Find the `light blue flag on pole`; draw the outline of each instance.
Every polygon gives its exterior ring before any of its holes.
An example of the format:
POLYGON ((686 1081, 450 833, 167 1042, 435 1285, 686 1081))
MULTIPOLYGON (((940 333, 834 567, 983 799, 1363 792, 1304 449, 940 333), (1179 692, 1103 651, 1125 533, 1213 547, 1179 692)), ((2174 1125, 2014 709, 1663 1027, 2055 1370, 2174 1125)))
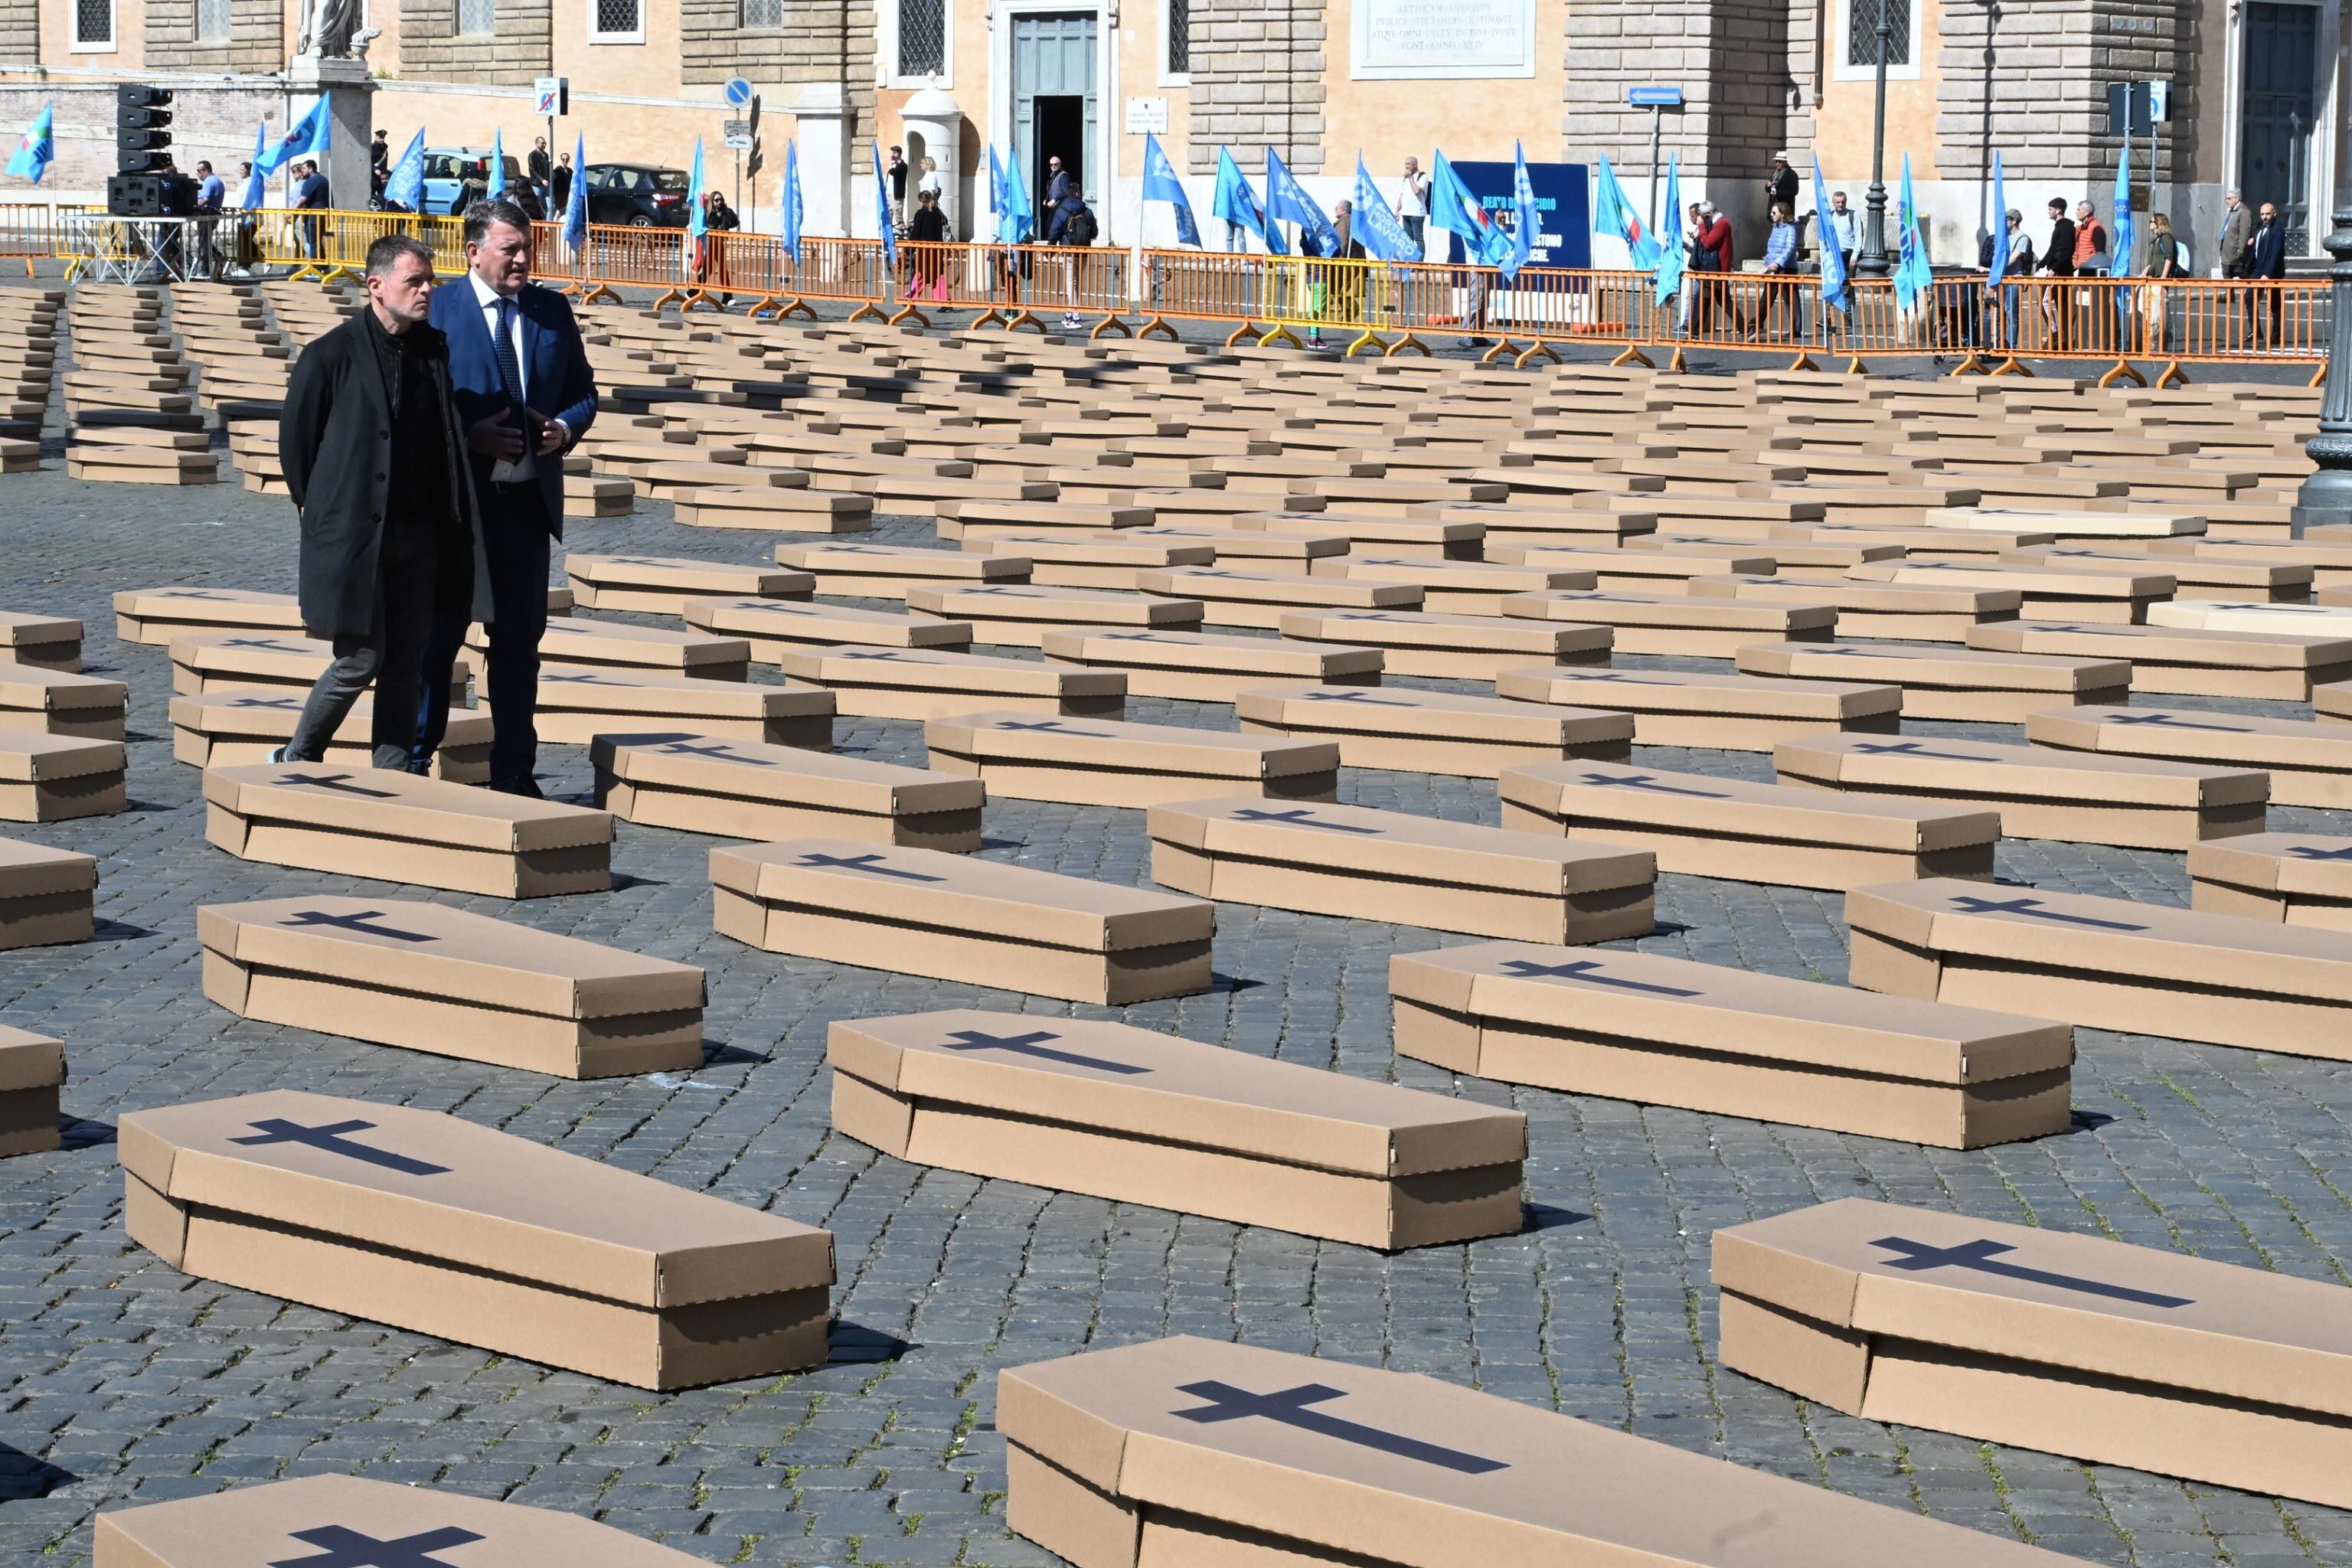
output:
POLYGON ((1389 263, 1421 261, 1421 250, 1405 229, 1402 221, 1374 184, 1359 152, 1354 189, 1352 236, 1371 258, 1389 263))
POLYGON ((255 146, 247 181, 239 200, 239 206, 247 211, 260 210, 266 200, 266 151, 268 143, 266 124, 257 122, 255 146))
POLYGON ((1655 268, 1660 259, 1660 243, 1628 200, 1605 153, 1599 157, 1593 220, 1594 232, 1612 236, 1626 245, 1632 268, 1642 270, 1655 268))
POLYGON ((802 258, 802 237, 804 219, 804 203, 797 158, 796 140, 788 141, 781 197, 783 245, 792 256, 797 268, 802 258))
POLYGON ((1299 250, 1303 256, 1328 257, 1336 243, 1336 231, 1329 219, 1289 172, 1270 144, 1266 153, 1266 233, 1273 235, 1280 222, 1294 222, 1299 226, 1299 250))
MULTIPOLYGON (((1822 304, 1843 310, 1851 310, 1851 295, 1845 260, 1834 232, 1816 231, 1821 243, 1820 295, 1822 304)), ((1814 160, 1813 179, 1817 225, 1822 223, 1830 207, 1823 175, 1817 156, 1814 160)))
POLYGON ((708 217, 705 203, 705 184, 703 142, 699 136, 696 140, 690 168, 687 232, 697 242, 708 233, 708 217))
MULTIPOLYGON (((878 138, 873 147, 873 162, 878 232, 886 261, 895 275, 897 263, 897 240, 891 216, 889 184, 878 138)), ((699 167, 699 146, 698 142, 698 172, 699 167)))
POLYGON ((1989 228, 1991 238, 1988 250, 1987 286, 1994 284, 2007 273, 2012 239, 2007 228, 2006 216, 2005 178, 2001 155, 1997 149, 1993 154, 1989 228))
POLYGON ((1016 245, 1027 242, 1035 232, 1034 204, 1016 152, 1008 149, 1003 168, 1003 201, 996 208, 998 242, 1007 245, 1016 245))
POLYGON ((1228 224, 1255 236, 1273 248, 1273 242, 1268 241, 1262 206, 1228 148, 1220 147, 1216 186, 1213 198, 1213 214, 1228 224))
POLYGON ((576 133, 572 180, 567 194, 567 202, 563 220, 562 237, 567 246, 576 257, 586 242, 590 208, 589 185, 584 152, 584 132, 576 133))
POLYGON ((1499 267, 1511 242, 1488 217, 1481 203, 1468 192, 1441 149, 1433 150, 1431 180, 1431 224, 1462 239, 1467 258, 1479 265, 1499 267))
POLYGON ((1202 242, 1187 194, 1154 134, 1146 132, 1140 199, 1146 202, 1165 201, 1173 206, 1179 245, 1202 248, 1202 242))
MULTIPOLYGON (((2110 276, 2121 278, 2132 275, 2136 232, 2129 178, 2131 150, 2129 117, 2127 113, 2114 185, 2110 276)), ((2129 310, 2129 290, 2116 290, 2119 310, 2129 310)))
POLYGON ((421 126, 406 148, 389 170, 383 195, 386 202, 395 204, 412 213, 419 210, 422 205, 425 133, 421 126))
POLYGON ((53 105, 45 104, 21 139, 20 143, 5 168, 8 174, 38 184, 55 157, 53 124, 53 105))
POLYGON ((1539 231, 1540 217, 1521 142, 1515 141, 1513 187, 1514 226, 1508 237, 1508 249, 1498 266, 1505 282, 1512 282, 1528 261, 1539 231))
POLYGON ((328 100, 322 96, 289 124, 286 135, 272 145, 256 167, 266 174, 274 174, 294 158, 323 155, 331 147, 331 121, 328 100))
POLYGON ((494 131, 493 149, 489 156, 487 174, 486 195, 489 200, 498 200, 503 196, 507 185, 504 163, 501 130, 494 131))
POLYGON ((1898 309, 1910 311, 1932 288, 1932 271, 1919 224, 1907 152, 1904 158, 1898 213, 1898 256, 1893 279, 1898 309))
MULTIPOLYGON (((1660 240, 1655 279, 1654 301, 1662 306, 1675 299, 1681 290, 1686 258, 1685 247, 1678 240, 1671 245, 1660 240)), ((1678 237, 1682 221, 1682 210, 1679 192, 1678 162, 1675 154, 1669 153, 1669 163, 1664 195, 1662 211, 1678 237)))
POLYGON ((992 230, 1001 229, 1007 205, 1004 168, 997 146, 992 141, 987 149, 988 207, 992 230))

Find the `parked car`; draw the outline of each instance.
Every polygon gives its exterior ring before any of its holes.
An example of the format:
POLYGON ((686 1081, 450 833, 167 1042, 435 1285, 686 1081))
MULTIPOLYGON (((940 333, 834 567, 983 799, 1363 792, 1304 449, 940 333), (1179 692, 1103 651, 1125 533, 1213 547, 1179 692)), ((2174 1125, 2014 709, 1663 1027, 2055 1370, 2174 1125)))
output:
POLYGON ((685 227, 688 222, 688 201, 691 178, 686 170, 662 166, 627 163, 594 163, 586 166, 585 177, 589 196, 588 220, 596 225, 616 225, 638 227, 685 227))
MULTIPOLYGON (((488 150, 429 148, 425 151, 422 208, 428 215, 457 215, 466 204, 488 192, 488 150)), ((545 217, 543 204, 526 178, 522 165, 515 156, 507 153, 503 159, 506 181, 506 198, 516 203, 533 219, 545 217)))

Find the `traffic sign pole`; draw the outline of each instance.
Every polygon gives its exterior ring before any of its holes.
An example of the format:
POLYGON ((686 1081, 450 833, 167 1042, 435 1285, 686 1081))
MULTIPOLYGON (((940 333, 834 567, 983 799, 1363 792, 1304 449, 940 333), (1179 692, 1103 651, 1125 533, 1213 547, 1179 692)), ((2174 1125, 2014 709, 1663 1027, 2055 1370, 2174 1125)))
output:
POLYGON ((1680 110, 1684 101, 1683 90, 1677 87, 1632 87, 1627 89, 1627 101, 1630 106, 1649 108, 1653 115, 1648 198, 1650 229, 1653 236, 1656 236, 1658 224, 1659 176, 1663 112, 1669 107, 1680 110))

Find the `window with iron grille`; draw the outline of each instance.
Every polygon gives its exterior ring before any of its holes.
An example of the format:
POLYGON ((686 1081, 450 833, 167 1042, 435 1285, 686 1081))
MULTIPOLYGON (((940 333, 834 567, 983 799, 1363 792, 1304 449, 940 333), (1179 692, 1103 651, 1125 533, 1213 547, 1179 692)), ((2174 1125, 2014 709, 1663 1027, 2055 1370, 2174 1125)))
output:
POLYGON ((1908 67, 1911 62, 1912 0, 1849 0, 1847 64, 1851 67, 1875 68, 1877 61, 1877 31, 1881 5, 1885 6, 1888 27, 1887 61, 1890 67, 1908 67))
POLYGON ((642 28, 641 0, 593 0, 593 32, 600 37, 635 37, 640 35, 642 28))
POLYGON ((492 36, 496 30, 496 0, 456 0, 456 32, 461 36, 492 36))
POLYGON ((740 26, 746 29, 773 29, 783 26, 783 0, 741 0, 740 26))
POLYGON ((217 42, 228 40, 231 31, 231 0, 198 0, 196 10, 196 37, 200 42, 217 42))
POLYGON ((945 75, 946 0, 900 0, 898 10, 898 74, 902 77, 933 77, 945 75))
POLYGON ((115 40, 113 0, 74 0, 74 42, 79 47, 110 47, 115 40))
POLYGON ((1181 76, 1190 74, 1190 0, 1166 0, 1165 25, 1166 57, 1165 65, 1166 75, 1181 76))

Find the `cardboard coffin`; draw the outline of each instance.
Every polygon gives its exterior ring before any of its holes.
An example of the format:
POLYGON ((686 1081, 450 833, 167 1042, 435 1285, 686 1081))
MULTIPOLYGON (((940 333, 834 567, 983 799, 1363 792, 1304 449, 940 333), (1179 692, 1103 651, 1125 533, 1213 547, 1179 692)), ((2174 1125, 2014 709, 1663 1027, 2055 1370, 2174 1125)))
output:
POLYGON ((814 591, 814 579, 808 574, 765 566, 738 564, 687 558, 570 553, 564 564, 580 608, 683 615, 688 603, 709 598, 807 599, 814 591))
POLYGON ((825 604, 790 604, 765 599, 704 599, 688 604, 683 615, 689 626, 748 642, 754 661, 776 665, 784 649, 857 646, 963 649, 973 640, 970 624, 919 616, 825 604))
POLYGON ((1781 740, 1827 732, 1894 734, 1899 727, 1900 689, 1892 686, 1780 679, 1752 675, 1653 669, 1627 670, 1541 667, 1504 671, 1496 681, 1497 696, 1516 701, 1621 712, 1632 718, 1635 744, 1767 752, 1781 740))
POLYGON ((93 1568, 219 1568, 223 1564, 384 1555, 406 1568, 695 1568, 700 1560, 593 1521, 566 1513, 356 1476, 321 1474, 102 1512, 93 1524, 93 1568))
POLYGON ((1328 742, 1284 740, 1177 726, 1053 718, 1015 711, 992 711, 934 718, 926 722, 925 741, 932 765, 945 772, 973 775, 993 796, 1138 808, 1171 801, 1253 790, 1270 799, 1328 801, 1335 798, 1341 749, 1328 742))
POLYGON ((2352 932, 2352 838, 2302 833, 2267 833, 2192 847, 2188 858, 2192 908, 2203 912, 2352 932))
POLYGON ((89 941, 94 930, 94 901, 99 863, 91 855, 15 839, 0 838, 0 950, 89 941))
POLYGON ((698 678, 657 669, 544 665, 538 683, 535 727, 541 741, 586 745, 602 733, 675 729, 719 738, 823 749, 830 746, 835 705, 831 692, 801 688, 698 678))
POLYGON ((875 509, 872 497, 805 487, 791 488, 756 485, 708 485, 677 491, 674 503, 674 520, 682 525, 772 531, 836 534, 870 531, 875 509))
POLYGON ((2241 601, 2194 601, 2158 605, 2147 616, 2151 625, 2230 632, 2292 635, 2338 640, 2352 637, 2352 605, 2285 605, 2241 601))
MULTIPOLYGON (((270 752, 289 742, 307 701, 307 693, 290 688, 247 687, 173 696, 169 708, 175 760, 199 768, 245 766, 266 762, 270 752)), ((492 721, 488 711, 455 708, 448 712, 445 736, 434 757, 433 776, 457 784, 481 784, 488 781, 492 721)), ((326 746, 325 763, 338 766, 373 765, 373 691, 361 695, 326 746)))
POLYGON ((1981 532, 2048 532, 2060 539, 2164 538, 2205 533, 2207 521, 2200 514, 2140 506, 2119 510, 2045 510, 1975 507, 1939 508, 1929 510, 1921 521, 1926 527, 1981 532))
MULTIPOLYGON (((169 646, 173 693, 205 693, 221 689, 265 687, 308 691, 334 658, 330 641, 284 633, 227 631, 197 633, 173 637, 169 646)), ((461 648, 453 663, 453 701, 471 691, 475 675, 474 654, 461 648)))
POLYGON ((1383 656, 1378 648, 1341 644, 1302 644, 1270 637, 1174 630, 1124 630, 1108 627, 1083 627, 1046 631, 1040 645, 1049 665, 1121 672, 1133 695, 1231 704, 1244 692, 1272 683, 1308 680, 1330 684, 1379 686, 1383 671, 1383 656))
MULTIPOLYGON (((1443 562, 1422 560, 1382 552, 1368 554, 1352 554, 1318 564, 1316 574, 1336 575, 1358 582, 1403 584, 1421 587, 1425 595, 1422 607, 1430 612, 1473 617, 1501 617, 1500 600, 1516 593, 1586 589, 1606 585, 1605 579, 1591 570, 1540 564, 1514 565, 1487 561, 1443 562)), ((1618 557, 1622 552, 1595 551, 1591 553, 1618 557)))
POLYGON ((123 740, 129 688, 120 681, 35 665, 0 665, 0 729, 116 742, 123 740))
POLYGON ((1129 678, 1121 670, 1074 668, 1057 662, 1004 658, 923 647, 883 648, 838 647, 780 650, 778 665, 795 683, 822 689, 834 698, 842 715, 925 720, 983 709, 1010 709, 1049 715, 1119 717, 1124 710, 1129 678))
POLYGON ((1699 545, 1647 547, 1639 550, 1585 547, 1499 547, 1496 559, 1517 563, 1522 570, 1579 571, 1595 575, 1597 582, 1576 584, 1529 584, 1524 591, 1543 591, 1548 588, 1590 588, 1666 594, 1691 592, 1694 580, 1734 574, 1769 575, 1777 569, 1774 557, 1761 547, 1699 545))
POLYGON ((1502 616, 1384 610, 1307 611, 1287 612, 1278 626, 1285 640, 1355 645, 1380 650, 1385 673, 1414 677, 1495 680, 1502 670, 1537 663, 1607 665, 1614 639, 1611 628, 1502 616))
POLYGON ((319 764, 265 764, 205 771, 206 837, 215 846, 246 859, 511 899, 608 889, 613 820, 607 813, 385 770, 319 764))
POLYGON ((1858 889, 1846 897, 1852 932, 1851 984, 1892 994, 1975 1005, 2001 1005, 2083 1026, 2336 1059, 2352 1059, 2352 934, 2120 900, 1935 880, 1858 889))
POLYGON ((1276 629, 1285 613, 1301 609, 1421 609, 1425 592, 1414 584, 1358 581, 1334 575, 1242 570, 1220 565, 1139 573, 1138 584, 1147 594, 1187 599, 1202 604, 1204 625, 1276 629))
POLYGON ((205 995, 239 1016, 566 1079, 588 1079, 696 1068, 702 1064, 703 973, 699 969, 428 902, 322 896, 204 907, 198 911, 205 995))
POLYGON ((1580 952, 1514 942, 1489 942, 1391 957, 1396 1050, 1456 1072, 1558 1089, 1952 1148, 1969 1148, 2060 1132, 2069 1125, 2072 1031, 2063 1024, 1870 993, 1644 952, 1580 952))
POLYGON ((1519 1231, 1526 1117, 1453 1098, 1349 1077, 1119 1024, 969 1009, 832 1023, 828 1037, 834 1129, 902 1160, 1391 1251, 1519 1231))
POLYGON ((118 1153, 125 1173, 125 1227, 132 1238, 183 1273, 639 1387, 667 1389, 778 1373, 824 1362, 833 1268, 830 1233, 438 1112, 282 1090, 126 1113, 120 1121, 118 1153))
POLYGON ((2004 554, 2004 562, 2056 566, 2082 563, 2124 569, 2159 570, 2175 578, 2177 600, 2249 600, 2275 603, 2303 602, 2311 597, 2315 571, 2310 565, 2278 558, 2236 558, 2210 554, 2161 557, 2119 547, 2098 548, 2084 544, 2027 547, 2004 554))
POLYGON ((1756 883, 1839 889, 1929 876, 1991 879, 2001 821, 1995 812, 1856 795, 1828 800, 1822 791, 1695 773, 1662 772, 1608 763, 1555 763, 1506 768, 1498 780, 1504 828, 1648 848, 1662 870, 1756 883))
POLYGON ((774 548, 778 564, 814 575, 819 595, 836 596, 903 600, 909 585, 1018 584, 1029 582, 1032 563, 1024 556, 894 545, 824 543, 804 545, 786 544, 774 548))
MULTIPOLYGON (((742 638, 559 616, 549 619, 540 650, 544 665, 583 668, 637 670, 688 676, 701 680, 747 680, 751 647, 742 638)), ((487 653, 487 632, 478 623, 468 629, 467 645, 479 656, 487 653)))
POLYGON ((1592 1563, 1642 1568, 2058 1568, 2075 1560, 1706 1457, 1428 1377, 1217 1341, 1179 1336, 1001 1371, 995 1423, 1008 1441, 1006 1524, 1079 1568, 1271 1568, 1314 1563, 1363 1568, 1552 1568, 1592 1563))
POLYGON ((1823 736, 1786 742, 1774 748, 1774 764, 1780 780, 1801 786, 1939 801, 1952 806, 1999 811, 2005 837, 2181 850, 2202 840, 2263 831, 2270 781, 2263 772, 1933 737, 1885 741, 1858 737, 1823 736))
POLYGON ((979 781, 816 750, 726 740, 690 733, 600 734, 592 744, 598 805, 625 821, 760 841, 820 835, 961 853, 979 849, 984 789, 979 781))
POLYGON ((962 541, 965 551, 1013 552, 1027 556, 1033 563, 1031 582, 1039 585, 1136 592, 1139 575, 1143 571, 1214 564, 1217 552, 1212 544, 1108 533, 1067 532, 1060 536, 1030 532, 975 532, 967 528, 962 541))
POLYGON ((1895 584, 2015 589, 2021 595, 2021 618, 2137 623, 2150 621, 2177 590, 2177 579, 2154 566, 2137 571, 2126 565, 2069 564, 2027 565, 1907 560, 1866 563, 1849 569, 1848 574, 1858 580, 1895 584))
POLYGON ((2336 724, 2198 710, 2089 705, 2036 712, 2026 721, 2027 739, 2036 745, 2108 755, 2128 755, 2263 771, 2269 775, 2271 804, 2341 809, 2352 806, 2352 733, 2336 724))
POLYGON ((2017 622, 2023 596, 2015 589, 1872 583, 1801 572, 1784 576, 1724 575, 1692 579, 1687 589, 1694 595, 1766 603, 1829 605, 1837 611, 1836 630, 1841 638, 1894 638, 1910 641, 1959 643, 1979 625, 2017 622))
POLYGON ((976 644, 1039 647, 1048 633, 1071 628, 1198 630, 1203 607, 1196 601, 1149 597, 1130 592, 1018 584, 940 587, 918 584, 909 587, 905 600, 911 612, 970 625, 976 644))
POLYGON ((1218 561, 1237 560, 1273 563, 1259 569, 1286 572, 1309 573, 1315 562, 1349 554, 1351 542, 1344 534, 1330 532, 1306 534, 1285 531, 1264 531, 1189 523, 1153 526, 1121 535, 1126 539, 1210 547, 1218 561))
POLYGON ((1214 928, 1213 907, 1201 900, 923 849, 884 849, 845 839, 811 837, 711 852, 717 931, 769 952, 1111 1005, 1205 991, 1211 986, 1210 949, 1214 928))
POLYGON ((1968 633, 1969 647, 1988 650, 2128 661, 2131 690, 2140 693, 2218 696, 2259 700, 2307 701, 2316 683, 2352 679, 2352 639, 2169 627, 2157 625, 2080 624, 2053 621, 1981 626, 1968 633))
POLYGON ((0 666, 25 666, 68 671, 80 670, 83 623, 76 619, 0 610, 0 666))
POLYGON ((0 727, 0 818, 30 822, 45 822, 121 812, 128 808, 125 746, 119 741, 86 739, 0 727))
POLYGON ((165 587, 117 592, 113 597, 119 639, 128 642, 163 645, 191 632, 235 630, 281 632, 299 637, 304 628, 299 603, 293 595, 206 587, 165 587))
POLYGON ((1630 756, 1633 724, 1622 715, 1566 708, 1549 708, 1450 692, 1385 687, 1373 691, 1349 686, 1272 686, 1244 691, 1235 707, 1244 733, 1267 733, 1337 742, 1341 763, 1349 766, 1489 778, 1511 764, 1581 758, 1622 761, 1630 756))
POLYGON ((1903 691, 1901 716, 1906 719, 2019 723, 2039 709, 2073 704, 2122 702, 2128 697, 2131 666, 2119 660, 1984 651, 1973 648, 1924 647, 1837 642, 1825 644, 1757 643, 1740 648, 1737 665, 1744 672, 1791 679, 1822 679, 1891 684, 1903 691))
POLYGON ((2344 1378, 2352 1300, 2342 1286, 2092 1237, 1847 1197, 1715 1232, 1723 1364, 1850 1415, 2338 1507, 2352 1503, 2352 1399, 2344 1378))
POLYGON ((1345 805, 1279 805, 1255 797, 1229 796, 1153 806, 1149 816, 1154 880, 1205 898, 1426 928, 1554 942, 1588 942, 1645 935, 1652 931, 1655 858, 1646 852, 1574 844, 1559 838, 1345 805))
MULTIPOLYGON (((59 1115, 60 1089, 68 1076, 64 1046, 55 1039, 0 1024, 0 1158, 49 1152, 60 1147, 59 1115)), ((1514 1207, 1517 1202, 1517 1162, 1512 1166, 1514 1207)), ((1518 1228, 1515 1215, 1507 1229, 1518 1228)), ((0 904, 0 920, 5 920, 5 904, 0 904)), ((0 858, 4 858, 6 847, 0 844, 0 858)))
POLYGON ((1504 614, 1535 619, 1612 626, 1615 650, 1620 653, 1729 658, 1745 644, 1777 639, 1828 642, 1837 623, 1837 610, 1825 604, 1766 604, 1681 593, 1643 594, 1626 590, 1512 595, 1501 601, 1504 614))

